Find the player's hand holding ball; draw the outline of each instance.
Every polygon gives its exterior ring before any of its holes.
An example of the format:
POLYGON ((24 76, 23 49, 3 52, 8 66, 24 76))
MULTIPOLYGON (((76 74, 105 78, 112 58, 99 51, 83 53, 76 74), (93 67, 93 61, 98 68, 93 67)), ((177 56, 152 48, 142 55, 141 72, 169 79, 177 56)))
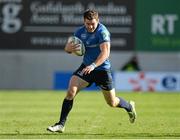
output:
POLYGON ((85 52, 85 47, 82 41, 78 38, 74 36, 71 36, 70 38, 69 36, 65 49, 66 52, 72 53, 78 56, 83 56, 85 52))

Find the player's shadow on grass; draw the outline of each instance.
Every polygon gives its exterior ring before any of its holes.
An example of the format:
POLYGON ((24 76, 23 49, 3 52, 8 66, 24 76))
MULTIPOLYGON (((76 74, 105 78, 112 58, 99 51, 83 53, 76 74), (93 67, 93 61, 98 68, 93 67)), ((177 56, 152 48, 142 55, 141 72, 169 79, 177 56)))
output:
POLYGON ((45 133, 21 133, 23 134, 17 133, 10 133, 0 134, 0 139, 1 137, 5 138, 9 138, 13 137, 20 138, 27 138, 25 137, 31 138, 29 137, 36 138, 44 138, 49 137, 47 138, 58 136, 60 138, 89 138, 87 137, 94 138, 127 138, 125 137, 130 138, 180 138, 180 133, 161 133, 157 134, 149 133, 117 133, 53 133, 47 132, 45 133))

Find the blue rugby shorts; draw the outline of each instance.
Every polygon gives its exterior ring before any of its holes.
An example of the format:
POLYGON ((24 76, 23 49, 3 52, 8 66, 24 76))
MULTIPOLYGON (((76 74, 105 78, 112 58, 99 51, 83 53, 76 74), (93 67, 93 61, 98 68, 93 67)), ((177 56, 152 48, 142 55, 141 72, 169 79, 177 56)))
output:
POLYGON ((94 70, 89 74, 85 74, 87 75, 82 74, 82 72, 83 68, 87 67, 83 64, 81 64, 79 68, 72 74, 75 75, 79 77, 89 83, 90 84, 86 87, 88 87, 92 85, 94 83, 102 89, 108 91, 112 90, 114 88, 113 85, 113 80, 111 70, 94 70))

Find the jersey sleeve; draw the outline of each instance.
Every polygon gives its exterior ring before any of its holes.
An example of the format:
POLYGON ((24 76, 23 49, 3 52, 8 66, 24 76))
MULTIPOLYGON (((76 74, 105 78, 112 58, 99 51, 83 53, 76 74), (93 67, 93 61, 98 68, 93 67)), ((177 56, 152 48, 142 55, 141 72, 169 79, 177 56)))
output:
POLYGON ((110 42, 110 34, 108 30, 101 30, 99 34, 99 42, 100 44, 104 42, 110 42))

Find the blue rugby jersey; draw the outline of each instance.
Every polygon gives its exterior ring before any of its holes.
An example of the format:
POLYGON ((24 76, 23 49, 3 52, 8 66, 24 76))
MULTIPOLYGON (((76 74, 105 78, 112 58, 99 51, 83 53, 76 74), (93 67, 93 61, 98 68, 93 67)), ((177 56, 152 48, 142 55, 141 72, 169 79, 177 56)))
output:
MULTIPOLYGON (((86 66, 91 64, 96 60, 100 53, 100 44, 104 42, 110 42, 110 34, 106 27, 103 24, 99 23, 95 31, 91 33, 87 31, 85 26, 81 26, 79 29, 78 27, 77 31, 73 34, 80 39, 81 39, 85 46, 86 51, 84 56, 83 59, 83 64, 87 65, 86 66)), ((109 59, 106 59, 104 63, 97 67, 96 70, 109 70, 111 67, 109 59)))

